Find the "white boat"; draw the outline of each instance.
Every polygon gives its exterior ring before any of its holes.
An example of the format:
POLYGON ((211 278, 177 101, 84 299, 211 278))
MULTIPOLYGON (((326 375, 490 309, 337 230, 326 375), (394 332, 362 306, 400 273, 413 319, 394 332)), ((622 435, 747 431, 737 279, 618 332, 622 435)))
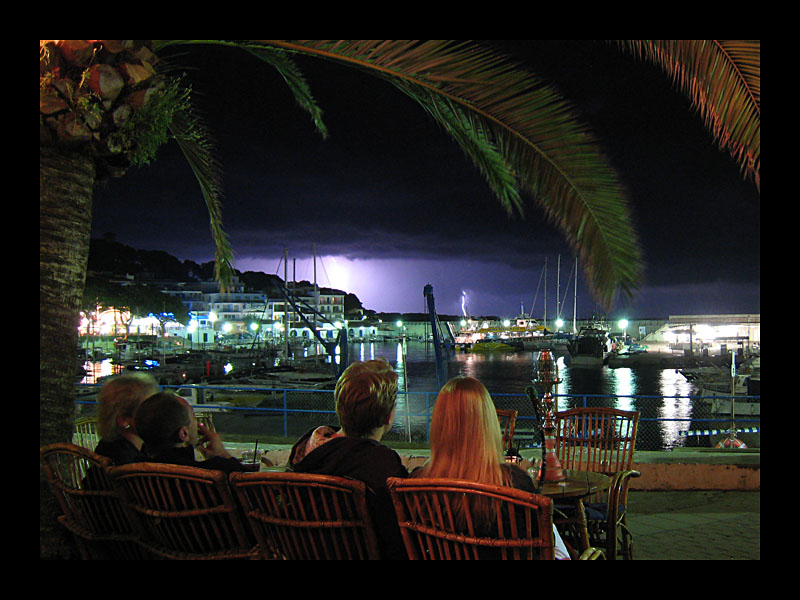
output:
MULTIPOLYGON (((715 384, 730 383, 730 366, 712 365, 690 368, 685 368, 678 371, 686 380, 698 386, 698 387, 708 383, 715 384)), ((744 377, 756 374, 760 374, 760 355, 754 355, 745 360, 741 365, 736 368, 737 378, 741 376, 741 382, 737 382, 743 392, 744 388, 743 383, 744 377)))
POLYGON ((566 345, 571 358, 570 366, 602 367, 607 361, 612 349, 612 344, 607 328, 603 327, 598 323, 593 323, 586 327, 581 328, 576 338, 566 345))
POLYGON ((507 322, 500 324, 494 322, 466 320, 459 331, 453 335, 456 347, 466 350, 471 348, 474 352, 478 344, 483 345, 478 351, 486 351, 494 349, 509 350, 506 346, 510 346, 512 350, 525 350, 534 349, 527 346, 532 340, 543 339, 544 329, 535 319, 522 315, 516 318, 514 322, 507 322))
POLYGON ((707 383, 700 386, 700 394, 707 401, 711 403, 711 412, 715 414, 722 414, 726 415, 731 413, 731 398, 734 402, 734 416, 760 416, 760 374, 748 375, 736 375, 733 395, 731 391, 731 383, 707 383))

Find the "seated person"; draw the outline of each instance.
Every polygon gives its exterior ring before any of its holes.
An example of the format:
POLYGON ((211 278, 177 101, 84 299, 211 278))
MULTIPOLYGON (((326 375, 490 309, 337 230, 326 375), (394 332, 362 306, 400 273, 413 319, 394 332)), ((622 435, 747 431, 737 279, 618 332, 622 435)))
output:
POLYGON ((143 441, 135 429, 134 414, 141 402, 150 396, 159 392, 159 385, 151 375, 142 373, 119 375, 108 380, 101 389, 98 401, 99 406, 96 426, 100 440, 95 449, 95 453, 110 458, 115 465, 120 465, 149 460, 142 452, 143 441))
MULTIPOLYGON (((495 406, 488 391, 482 383, 472 377, 455 377, 445 384, 437 397, 430 425, 430 438, 431 456, 427 464, 414 470, 410 477, 461 479, 496 486, 511 487, 533 493, 538 493, 533 480, 526 471, 513 464, 506 463, 504 458, 501 432, 495 406)), ((496 536, 493 517, 486 502, 485 506, 472 506, 473 514, 484 516, 485 536, 496 536)), ((557 530, 553 527, 556 559, 570 559, 569 554, 557 530)), ((497 558, 496 551, 486 550, 480 554, 485 558, 497 558)), ((460 510, 456 515, 457 521, 465 518, 460 510)))
POLYGON ((222 444, 219 434, 210 430, 196 419, 192 406, 179 396, 168 392, 160 392, 148 398, 141 403, 135 415, 135 427, 144 442, 144 450, 150 462, 155 462, 197 467, 206 469, 223 471, 227 473, 248 470, 237 459, 231 456, 222 444), (207 460, 197 461, 194 453, 196 447, 207 460))
POLYGON ((289 469, 297 472, 323 474, 346 477, 362 481, 367 484, 367 504, 375 526, 381 555, 385 559, 407 559, 390 494, 386 482, 387 477, 407 477, 408 473, 396 452, 380 443, 382 436, 392 428, 395 411, 398 377, 386 359, 352 363, 344 372, 338 381, 334 393, 337 413, 341 426, 339 430, 329 426, 319 427, 304 434, 293 447, 289 459, 289 469))

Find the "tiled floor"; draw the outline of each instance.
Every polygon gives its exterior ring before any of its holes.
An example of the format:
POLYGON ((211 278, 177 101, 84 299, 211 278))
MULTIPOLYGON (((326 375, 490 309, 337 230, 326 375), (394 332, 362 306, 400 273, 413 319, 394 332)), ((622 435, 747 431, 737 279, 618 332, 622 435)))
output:
POLYGON ((715 491, 711 492, 655 492, 633 491, 629 493, 629 508, 628 523, 634 535, 634 560, 699 560, 760 559, 760 492, 715 491))

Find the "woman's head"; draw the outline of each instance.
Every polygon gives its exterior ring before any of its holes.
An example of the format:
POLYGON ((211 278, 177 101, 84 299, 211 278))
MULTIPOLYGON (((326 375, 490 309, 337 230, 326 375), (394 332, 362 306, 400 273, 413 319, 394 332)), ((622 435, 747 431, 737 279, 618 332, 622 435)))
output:
POLYGON ((159 392, 159 385, 151 375, 135 373, 120 375, 111 379, 103 385, 99 395, 99 407, 96 427, 100 438, 109 441, 114 441, 120 438, 126 430, 134 434, 134 414, 140 403, 151 395, 159 392))
POLYGON ((488 391, 480 381, 470 377, 455 377, 445 384, 438 395, 432 416, 430 433, 431 447, 430 477, 447 477, 465 479, 501 486, 502 475, 500 468, 503 453, 501 432, 495 406, 488 391))

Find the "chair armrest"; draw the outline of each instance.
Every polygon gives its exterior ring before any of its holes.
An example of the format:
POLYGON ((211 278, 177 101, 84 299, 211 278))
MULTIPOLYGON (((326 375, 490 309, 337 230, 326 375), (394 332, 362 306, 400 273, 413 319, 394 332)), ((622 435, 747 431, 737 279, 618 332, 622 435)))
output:
POLYGON ((609 526, 615 528, 619 517, 619 506, 627 504, 627 494, 631 478, 638 477, 642 474, 635 470, 626 470, 617 472, 613 476, 608 495, 608 517, 607 522, 609 526))
POLYGON ((580 556, 579 560, 605 560, 606 558, 605 553, 600 549, 592 547, 588 547, 580 556))

